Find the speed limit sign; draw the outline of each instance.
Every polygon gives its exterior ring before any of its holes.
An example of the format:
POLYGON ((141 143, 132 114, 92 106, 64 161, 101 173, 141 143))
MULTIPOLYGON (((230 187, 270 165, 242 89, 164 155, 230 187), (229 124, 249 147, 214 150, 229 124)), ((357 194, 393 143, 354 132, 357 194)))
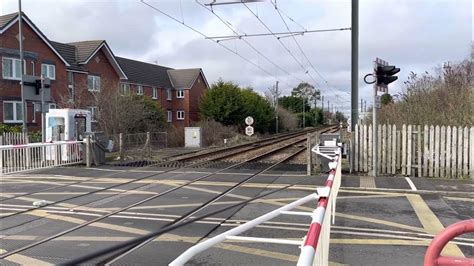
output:
POLYGON ((246 125, 251 126, 254 122, 254 121, 253 117, 249 116, 245 118, 245 121, 246 125))
POLYGON ((248 136, 252 136, 254 133, 254 128, 251 126, 247 126, 245 129, 245 134, 248 136))

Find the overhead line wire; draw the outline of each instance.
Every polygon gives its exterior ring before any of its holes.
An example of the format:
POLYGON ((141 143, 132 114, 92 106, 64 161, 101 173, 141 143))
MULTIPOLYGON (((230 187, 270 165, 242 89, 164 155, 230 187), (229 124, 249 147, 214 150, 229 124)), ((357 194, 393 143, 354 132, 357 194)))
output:
POLYGON ((304 73, 310 77, 316 84, 317 82, 311 74, 309 74, 309 72, 294 55, 283 43, 277 35, 261 20, 259 16, 254 13, 253 10, 251 10, 245 2, 241 2, 257 19, 278 41, 281 45, 290 55, 298 64, 304 71, 304 73))
MULTIPOLYGON (((184 22, 179 20, 165 12, 148 3, 143 0, 141 0, 141 2, 151 8, 160 13, 184 26, 207 39, 209 37, 205 34, 189 25, 184 22)), ((238 56, 245 61, 251 64, 270 76, 271 76, 277 80, 279 79, 277 77, 261 67, 257 64, 248 59, 235 51, 226 46, 221 43, 211 39, 210 40, 217 44, 221 46, 230 52, 238 56)))
MULTIPOLYGON (((280 66, 272 61, 266 56, 262 53, 256 48, 251 43, 244 39, 240 39, 243 41, 253 50, 258 54, 261 56, 270 63, 288 75, 301 82, 303 81, 303 80, 296 77, 286 70, 284 69, 280 66)), ((215 13, 213 9, 209 8, 203 4, 198 0, 196 0, 196 4, 197 3, 204 8, 210 12, 215 16, 224 24, 231 30, 236 34, 239 35, 236 28, 234 28, 230 22, 224 19, 219 15, 215 13)), ((245 32, 241 31, 243 32, 246 36, 245 32)))

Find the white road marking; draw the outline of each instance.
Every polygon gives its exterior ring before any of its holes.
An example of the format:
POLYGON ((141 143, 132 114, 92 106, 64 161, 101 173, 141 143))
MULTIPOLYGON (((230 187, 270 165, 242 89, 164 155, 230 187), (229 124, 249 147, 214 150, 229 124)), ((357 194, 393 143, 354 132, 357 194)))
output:
POLYGON ((417 189, 413 182, 412 181, 409 177, 405 177, 405 178, 409 185, 411 189, 411 190, 416 191, 417 191, 417 189))

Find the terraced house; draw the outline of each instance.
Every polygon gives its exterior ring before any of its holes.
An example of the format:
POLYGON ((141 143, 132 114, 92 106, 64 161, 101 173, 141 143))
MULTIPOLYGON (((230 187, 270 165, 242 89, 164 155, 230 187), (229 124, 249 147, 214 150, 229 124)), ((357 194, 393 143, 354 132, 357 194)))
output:
MULTIPOLYGON (((199 105, 202 93, 210 87, 201 68, 176 69, 115 56, 111 49, 105 40, 98 40, 62 43, 49 40, 28 17, 23 15, 23 24, 24 74, 38 76, 42 74, 51 80, 51 99, 48 103, 48 108, 86 108, 92 111, 94 118, 101 114, 94 104, 94 97, 105 90, 113 90, 109 93, 134 93, 148 96, 160 103, 166 113, 167 121, 178 127, 188 126, 199 119, 199 105)), ((16 13, 0 16, 0 55, 2 62, 1 66, 0 93, 0 118, 2 123, 11 124, 21 124, 23 119, 27 120, 28 127, 32 129, 40 129, 41 118, 39 103, 27 100, 25 117, 21 107, 21 92, 20 88, 21 68, 19 48, 18 17, 16 13)))

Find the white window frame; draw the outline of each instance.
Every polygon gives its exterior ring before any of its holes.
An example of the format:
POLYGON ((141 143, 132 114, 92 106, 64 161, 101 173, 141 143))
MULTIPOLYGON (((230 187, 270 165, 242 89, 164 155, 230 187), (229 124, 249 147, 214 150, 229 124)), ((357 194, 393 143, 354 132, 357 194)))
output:
POLYGON ((185 111, 181 110, 179 110, 176 112, 177 120, 184 120, 185 118, 185 111), (182 115, 182 116, 180 115, 181 113, 182 115))
POLYGON ((88 75, 87 78, 87 83, 88 91, 93 92, 99 92, 101 88, 101 80, 100 76, 96 75, 88 75), (92 88, 89 87, 89 77, 92 77, 92 88))
POLYGON ((143 95, 143 86, 139 85, 137 85, 137 95, 143 95))
POLYGON ((167 122, 171 123, 172 121, 172 111, 171 110, 167 110, 167 122))
POLYGON ((158 99, 158 89, 156 87, 152 87, 152 99, 158 99))
POLYGON ((131 84, 122 82, 121 84, 120 82, 120 93, 121 95, 125 95, 130 93, 130 85, 131 84))
MULTIPOLYGON (((3 79, 14 80, 21 80, 21 74, 22 74, 21 72, 17 78, 17 76, 15 64, 21 62, 20 59, 16 58, 8 57, 2 57, 2 77, 3 79), (12 62, 12 76, 4 76, 4 60, 11 60, 12 62)), ((26 60, 24 60, 24 65, 23 63, 24 70, 23 68, 23 73, 26 73, 26 60)), ((21 66, 20 67, 21 69, 21 66)))
MULTIPOLYGON (((16 105, 18 105, 18 103, 21 107, 22 103, 21 101, 4 101, 3 104, 3 119, 4 123, 21 123, 23 122, 22 118, 21 120, 18 120, 17 113, 17 109, 16 105), (10 103, 13 104, 13 120, 7 120, 5 117, 6 112, 5 111, 5 105, 6 103, 10 103)), ((24 118, 24 113, 23 115, 24 118)), ((24 108, 23 111, 24 112, 24 108)))
POLYGON ((48 106, 48 111, 51 109, 57 109, 57 105, 54 103, 49 103, 48 106))
POLYGON ((172 100, 172 94, 171 89, 167 89, 166 92, 167 90, 167 100, 170 101, 172 100))
POLYGON ((41 74, 44 75, 45 78, 49 78, 51 80, 55 80, 55 65, 43 63, 42 65, 41 63, 41 74), (43 73, 43 69, 45 66, 46 73, 43 73))
POLYGON ((87 109, 88 110, 91 112, 91 122, 97 122, 97 118, 96 120, 98 114, 98 110, 97 106, 88 106, 87 109))
POLYGON ((184 96, 185 94, 183 89, 178 89, 176 92, 176 98, 182 98, 180 99, 184 98, 184 96))

